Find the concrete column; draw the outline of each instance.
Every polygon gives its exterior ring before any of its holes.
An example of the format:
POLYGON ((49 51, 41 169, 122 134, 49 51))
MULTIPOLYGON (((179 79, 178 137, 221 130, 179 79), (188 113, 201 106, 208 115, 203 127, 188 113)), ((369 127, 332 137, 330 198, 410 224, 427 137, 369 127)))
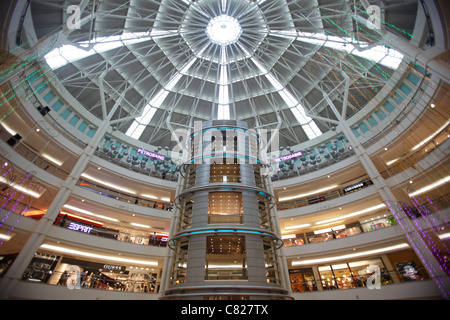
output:
POLYGON ((392 279, 394 283, 401 283, 399 276, 397 273, 393 273, 393 271, 395 271, 386 254, 385 254, 381 256, 381 259, 388 270, 389 274, 392 279))
POLYGON ((322 283, 320 275, 318 271, 318 266, 316 265, 314 266, 312 266, 313 273, 314 275, 317 288, 318 291, 323 291, 322 283))

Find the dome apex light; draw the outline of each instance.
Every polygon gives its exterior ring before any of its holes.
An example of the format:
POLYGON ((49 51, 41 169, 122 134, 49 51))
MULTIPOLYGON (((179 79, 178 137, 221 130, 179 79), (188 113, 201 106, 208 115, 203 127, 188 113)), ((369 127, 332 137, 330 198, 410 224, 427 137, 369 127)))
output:
POLYGON ((206 29, 206 32, 211 40, 215 43, 221 45, 228 45, 233 43, 237 41, 242 33, 242 29, 237 19, 227 15, 220 15, 210 20, 210 21, 206 29))

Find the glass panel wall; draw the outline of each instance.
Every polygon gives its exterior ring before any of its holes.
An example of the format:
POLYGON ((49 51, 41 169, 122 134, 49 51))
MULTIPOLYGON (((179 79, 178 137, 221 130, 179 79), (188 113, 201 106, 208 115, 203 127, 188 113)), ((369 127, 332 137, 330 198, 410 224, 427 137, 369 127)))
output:
POLYGON ((194 197, 193 195, 189 195, 180 200, 180 204, 181 212, 183 212, 178 223, 178 230, 189 228, 191 227, 192 215, 193 205, 194 201, 194 197))
POLYGON ((176 253, 172 267, 171 286, 186 282, 185 281, 186 275, 187 261, 188 255, 189 239, 180 239, 176 246, 176 253))
POLYGON ((302 268, 300 269, 289 270, 290 279, 291 283, 292 291, 294 292, 298 292, 317 291, 317 283, 312 268, 302 268))
POLYGON ((246 258, 245 237, 241 236, 208 236, 206 246, 205 280, 248 280, 246 258))
POLYGON ((269 199, 261 194, 257 194, 257 202, 260 221, 260 226, 267 229, 272 229, 272 226, 270 218, 270 203, 269 199))
POLYGON ((392 279, 388 273, 381 259, 377 258, 378 259, 365 260, 354 262, 337 264, 331 265, 319 266, 318 269, 320 276, 320 280, 323 290, 343 289, 347 289, 367 286, 367 282, 370 276, 374 274, 377 268, 380 272, 380 283, 381 285, 393 283, 392 279))
POLYGON ((241 182, 240 171, 240 166, 237 164, 210 164, 210 183, 219 183, 224 182, 239 183, 241 182))
POLYGON ((208 224, 243 224, 243 212, 242 197, 242 193, 238 192, 210 192, 209 195, 208 218, 208 224))
POLYGON ((271 239, 264 238, 263 241, 264 253, 265 267, 266 271, 267 283, 273 283, 280 284, 280 276, 278 268, 276 249, 274 243, 271 239))

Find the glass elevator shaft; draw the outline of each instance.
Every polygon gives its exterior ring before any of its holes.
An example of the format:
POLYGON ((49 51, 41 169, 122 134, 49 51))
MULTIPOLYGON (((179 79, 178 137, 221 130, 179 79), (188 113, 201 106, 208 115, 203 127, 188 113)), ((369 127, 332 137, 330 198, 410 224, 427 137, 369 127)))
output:
POLYGON ((188 156, 184 163, 176 197, 177 210, 173 219, 173 231, 169 240, 170 252, 167 281, 162 299, 288 299, 285 263, 279 253, 282 246, 278 224, 274 215, 275 200, 270 190, 267 168, 261 155, 265 143, 255 131, 249 130, 245 122, 237 121, 210 121, 202 123, 187 139, 188 156))

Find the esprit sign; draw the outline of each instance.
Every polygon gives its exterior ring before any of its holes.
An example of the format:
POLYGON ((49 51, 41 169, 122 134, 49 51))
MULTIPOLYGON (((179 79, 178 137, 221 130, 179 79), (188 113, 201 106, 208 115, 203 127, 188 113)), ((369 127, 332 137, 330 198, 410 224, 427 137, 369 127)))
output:
POLYGON ((85 226, 75 223, 71 222, 68 227, 68 229, 69 229, 86 233, 90 233, 92 229, 92 227, 89 227, 85 226))

